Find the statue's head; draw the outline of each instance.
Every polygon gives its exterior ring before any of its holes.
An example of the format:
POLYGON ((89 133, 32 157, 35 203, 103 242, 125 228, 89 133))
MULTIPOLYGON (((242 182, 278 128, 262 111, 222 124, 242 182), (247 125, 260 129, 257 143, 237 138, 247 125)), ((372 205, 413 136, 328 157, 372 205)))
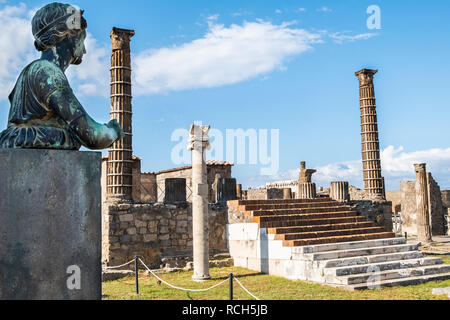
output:
POLYGON ((63 45, 67 46, 72 55, 71 60, 71 64, 81 64, 83 56, 86 52, 84 44, 86 33, 87 23, 83 16, 83 11, 76 8, 68 4, 56 3, 51 3, 38 10, 32 20, 32 32, 35 39, 35 46, 38 51, 45 51, 52 48, 63 45))

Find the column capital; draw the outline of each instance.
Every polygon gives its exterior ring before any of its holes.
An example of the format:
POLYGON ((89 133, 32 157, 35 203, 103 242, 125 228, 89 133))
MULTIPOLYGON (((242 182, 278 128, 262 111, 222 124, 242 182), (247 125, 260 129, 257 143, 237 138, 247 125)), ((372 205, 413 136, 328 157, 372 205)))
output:
POLYGON ((188 150, 193 150, 199 148, 205 149, 209 149, 210 148, 210 144, 209 142, 210 138, 208 135, 209 129, 210 131, 210 126, 200 126, 193 124, 190 127, 190 137, 189 141, 188 150))
POLYGON ((355 75, 357 76, 360 83, 360 86, 363 86, 368 85, 373 83, 373 77, 378 71, 379 70, 363 69, 361 70, 356 72, 355 75))
POLYGON ((422 172, 426 172, 426 164, 424 163, 420 164, 414 164, 415 172, 417 173, 422 172))
POLYGON ((124 29, 113 27, 113 28, 110 34, 110 37, 112 41, 112 50, 121 50, 130 49, 130 39, 135 35, 135 31, 133 30, 124 29))

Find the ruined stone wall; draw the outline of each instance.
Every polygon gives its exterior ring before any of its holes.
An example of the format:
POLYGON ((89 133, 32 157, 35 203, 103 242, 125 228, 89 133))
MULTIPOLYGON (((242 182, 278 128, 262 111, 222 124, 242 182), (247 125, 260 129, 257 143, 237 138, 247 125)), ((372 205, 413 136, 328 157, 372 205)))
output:
POLYGON ((284 194, 283 189, 271 188, 269 189, 264 188, 260 189, 248 189, 247 196, 247 200, 263 200, 278 199, 282 199, 284 198, 284 194))
MULTIPOLYGON (((430 214, 430 224, 432 228, 432 235, 445 235, 445 220, 446 208, 445 204, 450 200, 450 192, 442 192, 439 186, 433 178, 430 172, 427 174, 429 206, 430 214)), ((402 181, 400 185, 401 203, 401 209, 402 227, 403 231, 412 234, 417 234, 417 209, 416 196, 415 181, 402 181)))
POLYGON ((369 200, 374 201, 378 201, 382 200, 380 197, 380 195, 374 194, 370 194, 365 191, 355 187, 351 185, 349 185, 349 192, 350 200, 354 200, 357 201, 362 200, 364 201, 369 200))
POLYGON ((443 206, 441 191, 439 186, 432 176, 431 173, 427 173, 428 191, 429 204, 430 212, 430 223, 432 231, 432 235, 445 235, 444 207, 443 206))
POLYGON ((416 222, 417 216, 417 209, 416 198, 415 181, 403 181, 400 183, 401 199, 401 209, 402 229, 404 232, 408 232, 410 234, 417 234, 417 226, 416 222))
POLYGON ((441 190, 441 196, 442 202, 444 207, 449 208, 450 208, 450 190, 441 190))
MULTIPOLYGON (((102 244, 103 248, 102 257, 102 262, 109 266, 119 265, 129 261, 136 255, 140 255, 149 267, 159 267, 162 257, 183 254, 192 254, 192 209, 191 204, 186 202, 175 205, 166 205, 161 203, 149 204, 112 204, 104 203, 102 209, 103 220, 102 229, 102 244)), ((225 233, 225 227, 227 222, 226 209, 219 207, 209 206, 209 226, 210 240, 209 244, 211 252, 227 252, 225 233)))
POLYGON ((382 201, 360 200, 352 200, 348 204, 357 209, 359 215, 366 217, 367 220, 375 222, 379 226, 383 226, 387 232, 392 232, 393 228, 392 219, 392 203, 388 201, 382 201))
POLYGON ((402 193, 400 190, 396 190, 394 191, 386 191, 386 200, 392 202, 392 211, 397 214, 400 212, 401 212, 401 205, 402 193))

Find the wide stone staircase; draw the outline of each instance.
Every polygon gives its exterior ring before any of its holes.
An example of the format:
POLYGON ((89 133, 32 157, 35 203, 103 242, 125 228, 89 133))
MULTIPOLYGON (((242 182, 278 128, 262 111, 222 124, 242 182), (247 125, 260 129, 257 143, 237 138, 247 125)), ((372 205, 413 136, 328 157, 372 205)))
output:
POLYGON ((299 199, 285 200, 249 200, 229 202, 229 217, 231 212, 237 220, 227 226, 229 249, 236 265, 271 274, 283 276, 294 280, 298 279, 314 281, 355 290, 382 286, 405 285, 450 278, 450 265, 442 264, 442 259, 426 257, 418 250, 418 244, 407 244, 405 238, 395 238, 395 234, 358 215, 357 211, 349 206, 326 198, 319 198, 308 200, 299 199))

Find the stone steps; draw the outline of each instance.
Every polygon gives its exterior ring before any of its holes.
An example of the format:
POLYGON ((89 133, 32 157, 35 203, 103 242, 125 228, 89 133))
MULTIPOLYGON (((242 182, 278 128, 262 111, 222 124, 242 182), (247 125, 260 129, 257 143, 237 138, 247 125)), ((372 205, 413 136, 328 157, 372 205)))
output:
POLYGON ((335 268, 348 266, 361 265, 384 262, 400 260, 416 259, 423 258, 423 254, 419 251, 406 251, 404 252, 398 252, 385 254, 362 256, 358 256, 354 257, 337 259, 333 260, 328 260, 321 263, 326 268, 335 268))
POLYGON ((358 215, 357 211, 351 207, 334 201, 328 198, 320 198, 311 200, 290 199, 292 200, 238 201, 240 208, 237 210, 245 222, 229 225, 229 246, 235 265, 295 280, 307 280, 354 290, 358 290, 372 287, 415 284, 428 281, 450 279, 450 266, 442 264, 442 259, 426 257, 418 249, 418 244, 408 244, 405 238, 396 238, 395 234, 358 215))
POLYGON ((325 202, 334 201, 330 198, 326 197, 322 198, 308 199, 287 199, 281 200, 283 199, 263 200, 240 200, 230 201, 230 203, 234 202, 238 204, 237 205, 241 206, 248 205, 260 205, 281 204, 295 204, 308 203, 321 202, 325 202))
POLYGON ((371 240, 363 241, 325 244, 310 246, 299 247, 294 250, 297 253, 304 253, 308 254, 321 253, 326 253, 338 251, 344 251, 358 249, 369 249, 388 246, 406 244, 407 240, 404 238, 398 238, 390 237, 388 238, 371 240))
POLYGON ((397 269, 384 271, 375 273, 373 272, 365 273, 361 274, 337 277, 338 283, 345 285, 358 285, 366 283, 366 284, 371 281, 375 284, 378 282, 380 282, 388 280, 401 279, 413 277, 425 276, 450 273, 450 265, 439 264, 441 265, 426 266, 422 267, 414 267, 402 269, 397 269))
POLYGON ((353 210, 347 206, 329 206, 327 207, 308 208, 300 209, 291 209, 269 210, 253 210, 248 213, 254 217, 263 216, 292 215, 307 214, 328 213, 349 212, 353 212, 357 215, 357 210, 353 210))
POLYGON ((241 209, 246 211, 263 210, 269 210, 292 209, 303 209, 308 208, 329 207, 336 206, 336 202, 332 201, 328 201, 326 202, 314 202, 310 203, 288 204, 277 204, 251 205, 247 205, 241 206, 241 209))
POLYGON ((309 260, 313 261, 330 260, 337 259, 354 258, 354 257, 358 258, 364 256, 366 257, 383 255, 400 253, 418 250, 418 244, 402 244, 398 245, 392 244, 393 245, 381 246, 379 247, 343 250, 329 251, 322 252, 310 254, 304 254, 309 260))
POLYGON ((384 227, 380 227, 372 226, 373 227, 355 228, 340 230, 332 230, 309 232, 296 233, 280 234, 275 234, 275 240, 291 240, 312 239, 331 237, 334 237, 351 235, 355 235, 366 234, 364 235, 375 233, 379 233, 384 231, 384 227))
POLYGON ((395 234, 391 232, 382 232, 378 233, 361 234, 353 235, 335 236, 325 237, 321 237, 309 239, 293 240, 287 240, 283 241, 283 246, 303 246, 319 244, 334 243, 354 241, 362 241, 367 240, 378 239, 391 238, 395 236, 395 234))
POLYGON ((414 276, 406 278, 400 278, 389 280, 380 281, 373 284, 367 283, 358 284, 354 285, 347 285, 345 289, 352 290, 360 290, 369 289, 375 287, 383 287, 402 286, 415 285, 428 282, 435 281, 442 281, 450 279, 450 272, 446 273, 442 273, 430 275, 422 276, 414 276))
POLYGON ((262 223, 276 221, 283 221, 304 220, 329 219, 334 218, 357 217, 357 213, 353 211, 342 211, 340 212, 314 213, 302 214, 281 215, 263 216, 253 216, 251 221, 258 223, 262 223))
POLYGON ((328 218, 314 219, 309 219, 287 220, 275 219, 271 221, 260 221, 260 228, 281 228, 296 227, 309 226, 314 227, 312 226, 329 225, 351 223, 365 222, 367 221, 365 217, 357 216, 353 216, 349 217, 328 218))
POLYGON ((362 274, 370 272, 373 274, 375 269, 378 272, 391 270, 412 268, 416 267, 427 266, 433 265, 442 264, 442 258, 420 258, 416 259, 412 259, 392 261, 377 263, 371 263, 363 265, 357 265, 341 267, 331 268, 325 268, 325 277, 335 277, 353 275, 358 274, 362 274))
POLYGON ((315 225, 311 225, 309 224, 302 226, 286 227, 268 228, 268 234, 285 234, 298 233, 319 231, 336 230, 359 228, 370 227, 374 225, 373 222, 363 221, 365 222, 341 223, 335 223, 315 225))

